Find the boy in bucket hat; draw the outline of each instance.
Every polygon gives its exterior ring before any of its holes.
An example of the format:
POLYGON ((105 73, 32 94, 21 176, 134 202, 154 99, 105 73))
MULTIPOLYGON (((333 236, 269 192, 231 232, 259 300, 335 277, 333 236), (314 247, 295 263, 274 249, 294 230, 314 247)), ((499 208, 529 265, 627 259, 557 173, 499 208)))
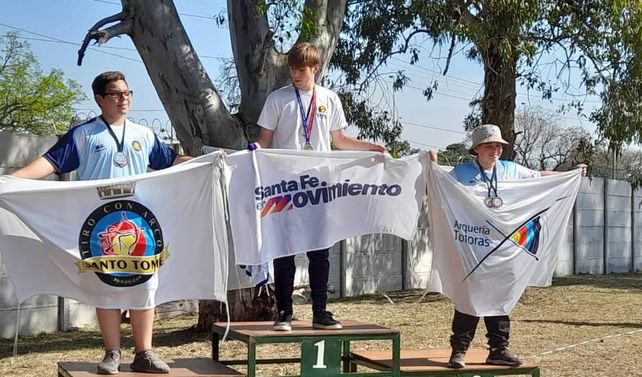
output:
MULTIPOLYGON (((456 166, 451 173, 459 182, 466 186, 486 185, 488 189, 488 197, 485 202, 488 207, 501 207, 503 203, 497 192, 497 182, 502 181, 524 179, 557 174, 553 171, 535 171, 511 161, 500 160, 504 145, 510 144, 502 138, 500 127, 492 124, 485 124, 472 131, 472 146, 468 152, 476 156, 474 161, 456 166)), ((521 365, 521 361, 508 350, 510 327, 510 319, 508 315, 484 317, 490 351, 486 360, 487 364, 511 366, 515 367, 521 365)), ((465 364, 465 354, 473 339, 479 321, 479 317, 460 312, 456 307, 452 323, 452 335, 450 339, 452 350, 448 366, 452 368, 463 368, 465 364)), ((578 165, 582 170, 582 175, 586 175, 585 165, 578 165)))

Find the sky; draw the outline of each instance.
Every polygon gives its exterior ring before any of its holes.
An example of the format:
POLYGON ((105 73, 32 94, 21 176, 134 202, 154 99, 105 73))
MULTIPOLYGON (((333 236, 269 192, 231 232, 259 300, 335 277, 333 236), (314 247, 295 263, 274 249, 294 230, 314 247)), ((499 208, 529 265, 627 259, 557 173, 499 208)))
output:
MULTIPOLYGON (((82 118, 100 113, 91 93, 91 80, 102 71, 119 70, 125 74, 130 87, 134 92, 134 102, 129 115, 137 122, 155 129, 166 128, 169 121, 145 68, 129 36, 114 38, 102 46, 91 46, 86 53, 81 67, 76 65, 78 51, 87 31, 98 21, 121 10, 120 0, 0 0, 0 34, 15 30, 29 43, 44 72, 57 68, 64 72, 65 78, 74 80, 80 84, 88 99, 75 107, 82 118)), ((465 60, 460 54, 453 60, 447 76, 439 75, 442 66, 424 56, 418 64, 410 65, 407 57, 394 57, 381 72, 384 76, 402 69, 411 80, 403 90, 382 101, 394 104, 395 114, 405 127, 401 137, 418 149, 444 149, 447 145, 463 141, 466 135, 463 129, 463 119, 469 112, 469 101, 483 92, 483 69, 476 63, 465 60), (439 87, 431 101, 426 101, 421 92, 434 79, 439 79, 439 87)), ((174 0, 175 4, 188 35, 209 75, 213 80, 219 76, 225 59, 232 59, 229 30, 216 24, 213 17, 226 11, 226 0, 174 0)), ((552 102, 542 100, 538 94, 518 88, 517 108, 539 107, 552 111, 573 98, 560 94, 555 96, 552 102)), ((595 127, 583 117, 579 117, 574 113, 565 113, 557 117, 562 126, 581 126, 594 135, 595 127)), ((588 108, 597 105, 598 98, 589 98, 586 104, 588 108)), ((383 100, 373 95, 373 101, 378 103, 383 100)), ((349 129, 349 133, 356 134, 357 130, 349 129)), ((422 47, 427 52, 429 45, 422 47)))

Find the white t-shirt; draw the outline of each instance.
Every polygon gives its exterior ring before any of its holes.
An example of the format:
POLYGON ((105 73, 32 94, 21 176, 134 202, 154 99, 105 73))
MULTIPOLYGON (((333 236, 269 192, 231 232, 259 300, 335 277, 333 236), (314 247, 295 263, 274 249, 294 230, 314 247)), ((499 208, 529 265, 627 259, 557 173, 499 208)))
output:
MULTIPOLYGON (((258 125, 274 132, 271 148, 292 149, 302 150, 306 141, 303 129, 303 123, 299 106, 293 85, 289 85, 274 91, 268 96, 258 120, 258 125)), ((321 86, 316 85, 316 102, 317 108, 310 139, 311 144, 316 151, 331 151, 331 131, 343 129, 348 125, 345 118, 341 102, 337 94, 321 86)), ((303 91, 299 90, 305 113, 308 114, 308 110, 312 96, 312 91, 303 91)))

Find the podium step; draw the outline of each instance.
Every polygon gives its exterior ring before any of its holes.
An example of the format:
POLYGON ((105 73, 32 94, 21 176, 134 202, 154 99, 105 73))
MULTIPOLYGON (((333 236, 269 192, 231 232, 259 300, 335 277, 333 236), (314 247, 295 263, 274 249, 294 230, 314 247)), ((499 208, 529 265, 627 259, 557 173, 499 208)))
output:
POLYGON ((340 320, 344 328, 336 330, 322 330, 314 329, 310 321, 292 321, 292 331, 274 331, 272 322, 230 322, 227 338, 231 340, 241 341, 247 345, 247 357, 230 360, 219 360, 219 345, 226 330, 227 323, 217 323, 213 326, 212 349, 212 358, 227 365, 247 365, 247 377, 256 377, 256 365, 261 364, 274 364, 295 363, 300 365, 300 376, 307 377, 336 377, 347 374, 351 377, 388 377, 392 376, 399 377, 399 370, 362 373, 349 373, 350 362, 349 358, 351 346, 354 342, 369 341, 386 341, 391 343, 391 348, 387 353, 388 357, 399 361, 400 334, 398 330, 392 330, 381 326, 350 320, 340 320), (301 351, 300 357, 285 358, 270 357, 257 359, 257 346, 281 343, 299 343, 301 351))
MULTIPOLYGON (((129 367, 131 360, 121 363, 121 372, 115 376, 122 377, 145 377, 156 376, 179 377, 215 377, 242 376, 244 375, 228 367, 209 358, 195 358, 193 359, 184 359, 166 360, 171 369, 170 373, 158 375, 154 374, 133 372, 129 367)), ((58 377, 88 377, 103 376, 96 373, 97 362, 58 362, 58 377)))
MULTIPOLYGON (((396 330, 392 330, 378 325, 364 323, 352 320, 340 320, 344 328, 336 330, 325 330, 313 329, 311 321, 296 320, 291 322, 292 326, 292 331, 275 331, 273 328, 273 322, 269 321, 230 322, 229 338, 233 340, 239 340, 244 341, 250 337, 287 337, 310 336, 343 336, 347 335, 394 334, 400 333, 396 330)), ((218 322, 213 325, 213 332, 221 335, 226 332, 227 322, 218 322)))
MULTIPOLYGON (((474 373, 484 376, 492 376, 495 372, 499 375, 530 375, 534 377, 539 377, 539 370, 537 366, 524 364, 519 367, 513 367, 490 365, 484 363, 489 352, 484 349, 469 349, 466 355, 466 367, 461 369, 452 369, 447 366, 451 351, 450 349, 412 350, 402 350, 400 350, 401 376, 453 376, 474 373)), ((352 364, 361 365, 378 370, 392 370, 392 361, 388 351, 360 351, 351 353, 352 364)))

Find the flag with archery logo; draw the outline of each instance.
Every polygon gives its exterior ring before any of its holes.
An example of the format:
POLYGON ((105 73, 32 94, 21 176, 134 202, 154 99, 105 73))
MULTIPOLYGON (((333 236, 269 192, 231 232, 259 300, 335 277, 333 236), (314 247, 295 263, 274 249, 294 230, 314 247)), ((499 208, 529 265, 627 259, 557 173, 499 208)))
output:
POLYGON ((230 221, 234 244, 236 264, 259 265, 275 258, 331 247, 335 243, 345 238, 374 233, 388 233, 407 239, 411 238, 416 228, 419 214, 426 187, 421 160, 426 160, 426 153, 395 159, 381 153, 347 151, 317 152, 269 149, 261 149, 250 152, 246 151, 230 155, 226 160, 231 170, 229 189, 230 221))
POLYGON ((430 219, 433 237, 433 270, 428 286, 429 291, 440 292, 452 299, 457 310, 473 316, 489 316, 508 315, 514 308, 527 286, 546 286, 550 284, 556 263, 559 249, 580 186, 581 178, 579 170, 545 177, 499 182, 497 187, 504 204, 498 208, 490 208, 483 204, 488 194, 487 185, 465 186, 436 164, 432 164, 428 170, 430 219))
POLYGON ((75 182, 39 181, 8 177, 0 178, 0 251, 20 302, 35 294, 51 294, 70 298, 101 308, 147 309, 166 302, 183 299, 213 299, 225 302, 228 264, 228 251, 220 163, 217 152, 164 170, 123 178, 75 182))

